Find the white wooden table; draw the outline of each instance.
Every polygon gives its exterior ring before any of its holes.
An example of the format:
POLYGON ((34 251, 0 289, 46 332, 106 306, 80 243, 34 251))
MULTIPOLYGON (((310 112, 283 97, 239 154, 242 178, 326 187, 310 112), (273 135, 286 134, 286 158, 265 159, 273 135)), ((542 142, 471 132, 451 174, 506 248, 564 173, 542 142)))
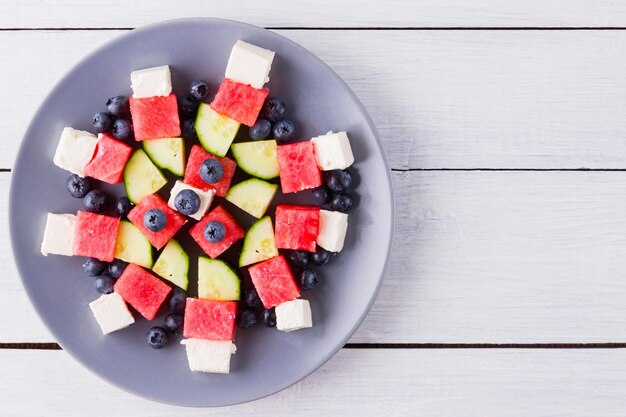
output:
POLYGON ((345 349, 311 377, 275 396, 241 406, 221 409, 192 409, 171 407, 142 400, 108 385, 82 368, 57 346, 30 306, 14 267, 8 237, 6 198, 0 204, 0 273, 3 282, 0 299, 0 416, 223 416, 326 415, 393 416, 624 416, 626 405, 626 3, 612 1, 382 0, 319 0, 315 2, 222 0, 175 2, 166 0, 104 1, 3 0, 0 4, 0 133, 0 191, 7 196, 15 152, 29 120, 46 93, 67 70, 90 50, 136 26, 177 17, 210 16, 237 19, 267 27, 305 46, 331 65, 356 92, 378 125, 392 167, 397 197, 397 238, 392 263, 375 307, 345 349))

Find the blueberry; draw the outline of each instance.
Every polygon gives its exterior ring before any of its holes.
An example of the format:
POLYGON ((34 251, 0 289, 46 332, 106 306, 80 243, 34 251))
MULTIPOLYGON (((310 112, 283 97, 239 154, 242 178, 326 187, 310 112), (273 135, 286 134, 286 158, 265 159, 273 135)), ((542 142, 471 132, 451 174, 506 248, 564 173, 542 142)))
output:
POLYGON ((225 226, 221 223, 217 221, 210 221, 206 226, 204 230, 204 236, 207 241, 211 243, 217 243, 223 240, 225 236, 226 232, 225 226))
POLYGON ((312 192, 314 198, 317 203, 321 205, 327 204, 330 200, 331 194, 328 188, 324 184, 323 186, 313 189, 312 192))
POLYGON ((336 211, 347 212, 351 210, 353 205, 353 201, 350 195, 346 193, 341 193, 343 194, 338 194, 333 197, 331 203, 331 208, 336 211))
POLYGON ((167 315, 165 319, 164 324, 165 328, 171 333, 175 335, 180 335, 183 329, 184 320, 183 315, 176 313, 172 313, 167 315))
POLYGON ((108 112, 114 116, 119 117, 127 115, 130 113, 129 101, 128 97, 120 95, 120 96, 111 97, 107 101, 106 105, 108 112))
POLYGON ((128 264, 128 263, 119 259, 115 259, 109 264, 108 271, 109 275, 114 278, 119 278, 122 274, 128 264))
POLYGON ((280 98, 274 97, 270 97, 265 103, 262 110, 262 113, 265 118, 273 122, 280 120, 284 116, 286 109, 286 104, 280 98))
POLYGON ((185 215, 193 215, 199 210, 201 201, 197 193, 190 189, 184 189, 177 194, 175 198, 175 206, 177 210, 181 213, 185 215))
POLYGON ((337 193, 341 193, 349 190, 351 186, 352 182, 352 177, 349 171, 345 170, 334 170, 326 173, 325 178, 326 184, 330 190, 337 193))
POLYGON ((133 133, 131 122, 125 119, 117 119, 113 124, 112 132, 112 136, 116 139, 124 141, 130 139, 133 133))
POLYGON ((134 206, 126 196, 122 196, 124 197, 120 197, 116 204, 116 211, 119 216, 123 218, 127 217, 128 213, 131 211, 134 206))
POLYGON ((327 251, 319 246, 316 252, 312 253, 310 257, 312 263, 319 266, 324 265, 331 261, 335 257, 335 253, 327 251))
POLYGON ((270 135, 272 127, 270 122, 265 119, 258 119, 255 123, 249 130, 249 137, 253 140, 264 140, 270 135))
POLYGON ((250 289, 245 292, 245 300, 247 305, 252 308, 257 307, 261 305, 261 301, 259 296, 257 290, 253 288, 250 289))
POLYGON ((114 285, 116 280, 110 276, 106 275, 101 275, 96 278, 94 282, 94 287, 99 293, 106 294, 111 294, 114 290, 114 285))
POLYGON ((94 130, 98 133, 108 132, 111 128, 113 123, 113 118, 111 114, 107 112, 101 112, 94 115, 92 122, 94 130))
POLYGON ((190 86, 190 93, 192 97, 199 101, 203 100, 207 97, 209 90, 208 84, 202 80, 194 80, 190 86))
POLYGON ((182 130, 182 134, 184 138, 190 140, 194 140, 198 139, 197 133, 195 129, 195 121, 192 119, 186 119, 183 121, 182 130))
POLYGON ((295 127, 294 123, 286 119, 282 119, 275 123, 273 130, 273 135, 276 140, 280 143, 287 142, 294 138, 295 132, 295 127))
POLYGON ((97 276, 103 273, 108 264, 95 258, 89 258, 85 260, 82 266, 87 276, 97 276))
POLYGON ((96 189, 88 192, 84 199, 84 207, 86 211, 96 213, 101 213, 105 209, 107 201, 106 195, 101 191, 96 189))
POLYGON ((310 260, 308 252, 296 250, 293 250, 288 253, 288 258, 294 266, 299 267, 305 267, 309 265, 310 260))
POLYGON ((263 321, 266 327, 275 327, 276 325, 276 317, 275 308, 271 308, 269 309, 265 309, 263 312, 263 321))
POLYGON ((239 322, 240 327, 244 329, 249 328, 253 326, 257 323, 257 318, 255 310, 247 309, 241 312, 240 323, 239 322))
POLYGON ((204 161, 200 167, 199 173, 201 178, 206 182, 210 184, 215 184, 223 177, 224 173, 224 169, 220 161, 214 158, 209 158, 204 161))
POLYGON ((167 344, 169 339, 167 331, 163 327, 155 326, 149 329, 146 335, 148 345, 154 349, 161 349, 167 344))
POLYGON ((151 209, 146 212, 143 219, 144 225, 147 229, 153 232, 159 232, 165 228, 167 224, 167 216, 162 210, 158 209, 151 209))
POLYGON ((185 291, 180 288, 173 288, 172 294, 169 301, 169 307, 173 313, 184 314, 185 310, 186 302, 187 295, 185 291))
POLYGON ((199 106, 199 102, 193 97, 188 95, 185 95, 178 98, 179 109, 180 113, 184 116, 190 118, 194 118, 196 115, 199 106))
POLYGON ((89 179, 81 177, 75 174, 71 174, 67 180, 67 188, 71 196, 77 198, 83 198, 90 191, 91 187, 91 183, 89 179))
POLYGON ((318 277, 315 271, 309 268, 304 268, 298 275, 298 280, 300 287, 303 291, 307 291, 312 289, 317 286, 318 282, 318 277))

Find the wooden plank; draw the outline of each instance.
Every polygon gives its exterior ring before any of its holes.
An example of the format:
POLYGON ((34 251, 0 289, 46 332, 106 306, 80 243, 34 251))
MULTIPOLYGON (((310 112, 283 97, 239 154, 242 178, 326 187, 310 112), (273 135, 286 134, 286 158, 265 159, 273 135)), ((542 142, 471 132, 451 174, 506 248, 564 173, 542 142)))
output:
POLYGON ((431 416, 494 415, 505 417, 621 415, 626 405, 626 350, 343 350, 322 368, 300 383, 268 398, 234 407, 211 409, 183 408, 164 405, 137 398, 106 383, 84 369, 63 351, 0 351, 4 381, 11 381, 0 392, 3 407, 13 416, 45 415, 49 417, 66 417, 70 409, 73 415, 107 416, 120 415, 118 410, 124 410, 124 415, 157 417, 174 415, 182 417, 215 415, 224 416, 254 415, 259 417, 282 415, 298 410, 298 416, 335 415, 338 410, 350 410, 350 415, 369 416, 391 415, 396 416, 427 415, 431 416), (24 372, 25 363, 32 372, 24 372))
MULTIPOLYGON (((623 197, 626 193, 626 175, 620 172, 396 172, 394 177, 397 199, 397 227, 395 251, 381 292, 372 310, 351 341, 363 343, 483 343, 626 342, 626 304, 623 299, 626 292, 626 218, 623 207, 623 197)), ((0 330, 0 342, 52 342, 25 299, 11 259, 8 240, 0 243, 0 274, 5 277, 5 291, 0 291, 0 303, 7 312, 0 330)), ((9 174, 0 175, 0 194, 6 194, 9 174)), ((7 219, 5 201, 0 206, 0 218, 7 219)), ((7 235, 6 222, 0 222, 0 234, 7 235)))
POLYGON ((626 26, 626 8, 622 3, 603 0, 582 0, 574 2, 564 2, 559 0, 533 1, 515 0, 504 2, 493 0, 480 0, 469 3, 462 0, 450 0, 435 2, 424 0, 391 0, 383 2, 374 0, 336 2, 332 0, 318 0, 314 6, 305 2, 274 1, 270 4, 246 0, 216 1, 188 0, 183 5, 164 0, 145 0, 126 2, 121 0, 91 1, 88 8, 74 0, 53 1, 49 0, 25 0, 17 2, 0 2, 0 27, 6 28, 41 27, 133 27, 163 20, 196 16, 207 16, 240 20, 263 26, 300 27, 361 27, 365 26, 386 27, 406 26, 429 27, 503 27, 602 26, 626 26))
MULTIPOLYGON (((626 111, 626 60, 621 59, 620 51, 626 48, 626 31, 575 32, 499 31, 453 31, 439 32, 417 31, 279 31, 311 50, 332 66, 356 92, 376 122, 393 168, 626 168, 626 118, 622 116, 626 111)), ((21 137, 37 106, 63 73, 91 49, 124 32, 110 31, 0 32, 0 55, 13 57, 0 84, 6 98, 0 102, 0 168, 11 167, 21 137)))

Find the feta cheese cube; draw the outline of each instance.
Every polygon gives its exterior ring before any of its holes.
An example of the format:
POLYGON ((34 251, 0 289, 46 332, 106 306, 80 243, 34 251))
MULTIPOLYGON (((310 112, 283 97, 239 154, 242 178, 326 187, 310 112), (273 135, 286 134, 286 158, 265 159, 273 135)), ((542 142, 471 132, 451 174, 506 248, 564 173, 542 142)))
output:
POLYGON ((62 132, 53 160, 54 164, 61 168, 81 176, 85 176, 84 171, 85 167, 91 160, 94 154, 98 140, 96 136, 88 132, 66 127, 62 132))
POLYGON ((90 303, 89 305, 95 318, 105 335, 110 333, 127 327, 134 323, 134 319, 122 297, 118 293, 114 292, 110 294, 105 294, 90 303))
POLYGON ((313 143, 318 166, 321 170, 325 171, 341 169, 345 169, 354 163, 354 157, 352 151, 346 132, 338 132, 336 133, 330 132, 325 135, 320 136, 310 139, 313 143))
POLYGON ((317 244, 328 251, 333 252, 340 252, 343 247, 348 225, 348 214, 334 211, 330 211, 321 209, 319 216, 319 222, 317 240, 317 244))
POLYGON ((41 247, 41 252, 45 257, 49 254, 55 254, 69 256, 73 256, 73 249, 74 235, 76 223, 76 216, 72 214, 58 214, 48 213, 41 247))
POLYGON ((212 202, 215 192, 212 190, 204 191, 197 188, 184 183, 178 179, 174 185, 170 193, 170 197, 168 201, 168 206, 175 210, 177 210, 175 206, 175 199, 179 192, 186 190, 191 190, 197 193, 199 197, 200 201, 200 206, 197 212, 189 216, 194 219, 199 220, 205 215, 212 202))
POLYGON ((265 83, 269 81, 269 74, 275 53, 272 51, 239 40, 233 47, 230 55, 225 73, 225 77, 241 83, 246 84, 258 89, 262 88, 265 83))
POLYGON ((166 65, 162 66, 147 68, 131 72, 131 86, 134 98, 144 98, 158 96, 167 96, 171 94, 172 90, 171 74, 169 66, 166 65))
POLYGON ((277 322, 277 329, 286 332, 312 327, 312 318, 310 305, 308 301, 303 299, 295 299, 295 300, 284 302, 275 307, 275 310, 277 322))
POLYGON ((192 338, 181 340, 181 344, 186 345, 186 351, 190 369, 192 371, 229 374, 230 369, 230 363, 231 355, 236 352, 236 346, 230 341, 216 341, 192 338))

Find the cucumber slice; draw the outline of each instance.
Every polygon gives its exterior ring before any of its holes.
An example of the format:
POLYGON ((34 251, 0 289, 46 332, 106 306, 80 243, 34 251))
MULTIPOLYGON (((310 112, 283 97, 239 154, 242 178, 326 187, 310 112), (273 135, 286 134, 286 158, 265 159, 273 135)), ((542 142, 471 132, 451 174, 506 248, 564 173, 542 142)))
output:
POLYGON ((187 254, 176 240, 172 239, 167 244, 155 263, 152 269, 156 274, 185 290, 187 290, 188 284, 189 258, 187 254))
POLYGON ((185 149, 184 140, 181 138, 164 138, 160 139, 142 140, 144 150, 157 167, 166 169, 178 176, 183 176, 185 167, 185 149))
POLYGON ((152 247, 150 243, 139 229, 129 221, 123 220, 119 225, 115 248, 114 257, 130 263, 134 263, 146 268, 151 268, 153 264, 152 247))
POLYGON ((146 196, 154 193, 164 186, 167 182, 161 171, 157 168, 143 150, 137 149, 133 154, 127 163, 124 170, 124 182, 127 195, 130 201, 136 204, 140 202, 146 196))
POLYGON ((275 237, 271 219, 268 215, 254 223, 248 231, 245 237, 239 261, 239 266, 241 267, 249 265, 278 256, 278 250, 275 241, 275 237))
POLYGON ((220 157, 224 157, 228 151, 238 131, 240 124, 234 120, 226 116, 220 114, 211 109, 209 104, 204 103, 200 103, 195 124, 194 126, 200 142, 204 149, 209 152, 220 157))
POLYGON ((198 298, 223 301, 238 301, 240 298, 240 279, 232 268, 225 262, 221 260, 203 257, 199 257, 198 262, 198 298))
POLYGON ((267 140, 263 141, 257 141, 238 143, 232 145, 232 152, 240 168, 249 174, 262 179, 271 179, 279 176, 279 168, 277 156, 277 144, 275 140, 267 140))
POLYGON ((278 186, 255 178, 251 178, 236 185, 230 188, 226 195, 226 199, 248 213, 257 218, 261 218, 265 213, 277 191, 278 186))

